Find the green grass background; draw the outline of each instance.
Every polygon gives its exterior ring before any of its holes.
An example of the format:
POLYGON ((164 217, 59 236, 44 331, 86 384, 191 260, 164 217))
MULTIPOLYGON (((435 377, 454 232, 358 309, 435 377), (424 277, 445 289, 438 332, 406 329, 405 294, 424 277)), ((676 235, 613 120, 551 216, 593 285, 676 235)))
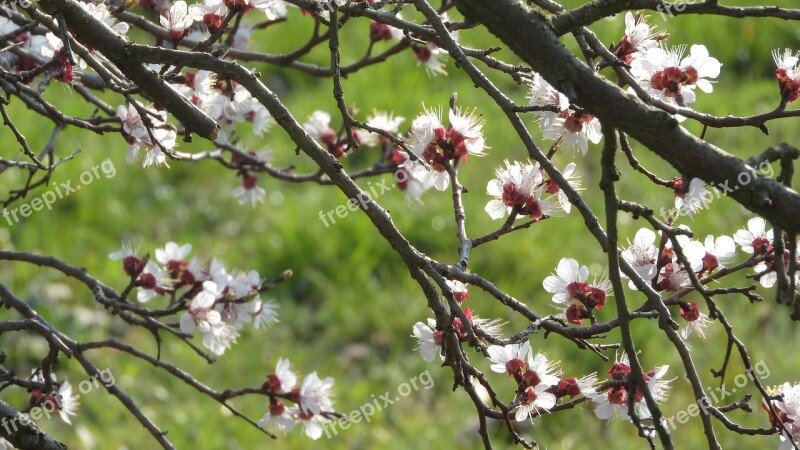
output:
MULTIPOLYGON (((111 367, 116 381, 168 435, 177 448, 231 449, 294 448, 480 448, 474 409, 463 391, 452 392, 452 372, 420 359, 410 327, 430 315, 422 295, 399 259, 362 213, 352 213, 327 229, 317 216, 347 200, 333 187, 286 183, 260 176, 268 201, 254 209, 237 205, 229 192, 239 184, 235 174, 212 162, 171 164, 171 168, 147 168, 125 164, 126 142, 118 135, 95 136, 70 128, 59 137, 55 153, 62 157, 80 147, 80 156, 55 172, 52 184, 78 179, 80 173, 110 158, 117 175, 100 179, 15 225, 0 222, 0 247, 48 254, 81 267, 112 286, 124 287, 124 273, 106 256, 127 240, 149 253, 169 240, 193 243, 193 254, 209 261, 214 255, 233 267, 258 270, 266 279, 292 268, 294 277, 267 295, 280 303, 281 323, 266 331, 246 329, 236 346, 210 367, 174 339, 166 339, 162 355, 216 389, 259 385, 280 357, 289 357, 297 371, 335 377, 337 410, 348 412, 377 397, 429 369, 436 385, 431 390, 420 389, 332 439, 310 440, 297 430, 275 442, 228 414, 217 404, 146 364, 109 351, 91 354, 99 367, 111 367)), ((408 51, 384 63, 351 75, 344 82, 346 99, 364 117, 374 109, 390 110, 410 121, 426 106, 446 105, 450 92, 459 92, 459 103, 484 115, 489 156, 471 159, 462 169, 469 234, 477 237, 498 227, 484 212, 486 184, 503 159, 522 159, 526 154, 498 108, 449 62, 449 77, 429 78, 408 51)), ((671 32, 670 45, 703 43, 724 65, 713 94, 699 94, 694 108, 715 115, 749 115, 769 111, 779 102, 770 53, 773 48, 800 47, 797 25, 776 19, 740 20, 710 16, 661 18, 655 13, 650 22, 671 32)), ((574 257, 598 274, 604 272, 605 257, 575 214, 544 222, 473 251, 470 267, 540 313, 552 312, 541 283, 562 257, 574 257)), ((23 264, 0 263, 0 281, 8 283, 53 324, 77 339, 98 339, 113 335, 153 353, 153 339, 107 316, 84 287, 54 272, 23 264)), ((767 300, 755 307, 735 295, 720 301, 756 361, 764 360, 770 372, 764 381, 771 385, 797 380, 793 323, 764 290, 767 300)), ((156 448, 156 444, 116 400, 98 389, 85 395, 73 428, 51 419, 42 428, 76 448, 156 448)), ((409 209, 400 191, 392 191, 378 199, 413 245, 437 259, 453 263, 458 257, 450 194, 428 191, 422 205, 409 209)), ((586 406, 520 426, 522 435, 549 449, 589 449, 602 440, 619 449, 647 448, 628 422, 600 422, 586 406)), ((315 109, 330 111, 339 127, 330 80, 313 78, 274 67, 254 65, 301 122, 315 109)), ((669 417, 688 407, 693 399, 677 354, 653 321, 641 320, 633 327, 644 365, 670 364, 673 394, 662 410, 669 417)), ((768 137, 754 128, 706 131, 707 140, 738 156, 749 157, 776 143, 797 141, 793 121, 771 122, 768 137)), ((530 345, 548 352, 570 376, 608 371, 609 363, 559 338, 534 335, 530 345)), ((689 224, 698 236, 734 233, 752 215, 729 199, 719 199, 689 224)), ((289 22, 257 35, 255 48, 276 54, 299 46, 310 33, 310 20, 292 12, 289 22)), ((705 386, 717 386, 709 371, 721 364, 725 345, 723 329, 713 325, 705 342, 692 335, 689 345, 705 386)), ((10 355, 6 364, 24 374, 47 354, 45 345, 34 336, 19 334, 0 336, 0 346, 10 355)), ((251 135, 243 141, 253 150, 271 147, 276 165, 295 164, 300 172, 314 169, 277 126, 260 140, 251 135)), ((621 195, 657 208, 672 206, 673 196, 622 165, 621 195)), ((558 155, 558 166, 577 159, 586 189, 585 198, 596 214, 602 213, 599 189, 599 146, 592 146, 587 156, 558 155)), ((479 316, 506 320, 508 335, 528 325, 484 293, 472 288, 469 305, 479 316)), ((52 127, 12 99, 12 114, 34 149, 44 145, 52 127)), ((352 19, 342 31, 345 63, 360 57, 367 45, 368 21, 352 19)), ((714 425, 725 449, 772 448, 778 437, 740 437, 714 425)), ((92 112, 60 84, 49 86, 45 96, 71 114, 85 116, 92 112)), ((706 439, 696 418, 673 432, 679 448, 701 448, 706 439)), ((624 28, 621 16, 598 21, 592 28, 607 44, 619 40, 624 28)), ((677 176, 668 165, 637 146, 641 161, 662 177, 677 176)), ((730 418, 749 427, 768 425, 756 401, 753 415, 735 411, 730 418)), ((483 30, 461 32, 462 40, 477 48, 497 45, 483 30)), ((266 410, 264 398, 238 400, 237 406, 257 420, 266 410)), ((59 371, 75 385, 86 378, 76 363, 62 358, 59 371)), ((361 149, 343 164, 350 170, 370 163, 377 149, 361 149)), ((13 159, 18 149, 8 128, 1 128, 2 156, 13 159)), ((525 102, 527 88, 493 76, 517 102, 525 102)), ((23 174, 11 169, 0 176, 0 192, 21 184, 23 174)), ((514 447, 502 425, 492 428, 497 449, 514 447)), ((622 237, 631 237, 642 224, 622 216, 622 237)), ((509 396, 512 388, 504 376, 490 374, 489 378, 509 396)), ((326 65, 327 49, 324 44, 306 60, 326 65)), ((8 391, 3 398, 16 404, 25 403, 25 395, 8 391)), ((182 150, 199 150, 211 147, 199 140, 182 150)), ((730 367, 729 380, 744 369, 737 361, 730 367)), ((689 121, 684 126, 699 135, 702 127, 689 121)), ((601 320, 612 317, 613 306, 600 312, 601 320)), ((488 363, 475 357, 477 367, 488 373, 488 363)), ((734 400, 754 389, 750 385, 738 390, 734 400)), ((613 332, 603 342, 617 342, 620 334, 613 332)), ((631 305, 643 301, 638 295, 628 295, 631 305)), ((5 309, 2 319, 18 318, 5 309)), ((121 99, 105 96, 113 106, 121 99)), ((730 281, 747 283, 742 275, 730 281)))

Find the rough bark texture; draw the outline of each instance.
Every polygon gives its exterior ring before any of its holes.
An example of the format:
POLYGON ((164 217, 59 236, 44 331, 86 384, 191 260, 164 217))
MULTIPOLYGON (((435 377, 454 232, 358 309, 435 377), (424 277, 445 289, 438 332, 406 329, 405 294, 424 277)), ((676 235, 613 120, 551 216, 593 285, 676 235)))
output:
POLYGON ((8 404, 0 400, 0 435, 10 442, 16 448, 22 450, 68 450, 65 445, 57 441, 43 432, 32 422, 26 418, 22 418, 19 412, 8 404))
POLYGON ((114 32, 108 27, 75 3, 61 0, 41 0, 38 5, 46 12, 54 16, 62 14, 75 36, 82 42, 89 43, 112 62, 151 100, 156 101, 171 113, 189 130, 209 139, 215 139, 219 132, 219 128, 214 120, 182 96, 158 75, 138 61, 131 60, 125 57, 124 49, 128 45, 128 41, 114 32))
MULTIPOLYGON (((514 52, 556 88, 567 95, 573 102, 585 108, 610 125, 624 131, 668 162, 685 177, 702 179, 707 182, 730 187, 733 191, 728 194, 745 207, 787 230, 800 229, 800 195, 779 183, 757 175, 754 169, 744 161, 692 135, 667 113, 645 104, 633 95, 616 86, 598 74, 565 48, 560 42, 550 22, 518 0, 453 0, 457 7, 466 17, 482 23, 514 52), (740 184, 739 177, 746 179, 745 173, 757 179, 747 184, 740 184)), ((759 153, 765 149, 752 149, 752 153, 759 153)))

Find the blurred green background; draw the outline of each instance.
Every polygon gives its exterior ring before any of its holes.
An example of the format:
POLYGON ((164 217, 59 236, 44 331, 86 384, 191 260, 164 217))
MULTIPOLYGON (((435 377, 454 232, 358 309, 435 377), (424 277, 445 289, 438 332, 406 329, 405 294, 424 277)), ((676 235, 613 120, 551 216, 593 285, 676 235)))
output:
MULTIPOLYGON (((463 391, 452 392, 452 370, 421 360, 410 328, 430 315, 423 296, 398 257, 361 213, 353 213, 326 229, 318 216, 347 200, 333 187, 287 183, 258 176, 267 193, 265 205, 240 207, 230 194, 240 180, 215 162, 171 163, 169 167, 143 169, 125 162, 127 145, 120 135, 97 136, 69 128, 57 139, 56 154, 63 157, 79 147, 82 153, 55 172, 52 183, 78 181, 80 173, 110 158, 116 169, 115 177, 102 178, 15 225, 0 225, 0 247, 50 255, 86 269, 97 278, 121 289, 127 281, 118 263, 106 258, 126 240, 148 253, 170 241, 193 244, 193 255, 207 261, 215 256, 235 268, 257 270, 266 279, 292 268, 295 276, 267 295, 279 301, 281 322, 267 331, 246 329, 235 346, 211 367, 174 339, 166 338, 162 355, 216 389, 259 385, 281 356, 290 358, 296 371, 335 377, 336 409, 347 413, 428 370, 436 383, 432 390, 420 389, 333 438, 310 441, 299 429, 274 442, 183 384, 131 357, 103 351, 92 354, 99 368, 111 367, 116 381, 168 435, 177 448, 237 449, 286 448, 481 448, 474 408, 463 391)), ((486 185, 503 159, 523 159, 526 154, 498 108, 449 62, 447 77, 429 78, 408 50, 379 65, 351 74, 344 83, 347 104, 359 107, 362 120, 374 109, 388 110, 406 118, 404 129, 425 106, 446 105, 451 92, 459 92, 459 103, 485 116, 488 157, 471 159, 462 169, 469 234, 474 237, 498 228, 484 211, 486 185)), ((777 48, 800 48, 800 33, 794 23, 775 19, 741 20, 710 16, 663 18, 654 13, 649 23, 670 32, 669 45, 703 43, 724 65, 713 94, 699 94, 695 109, 715 115, 750 115, 770 111, 779 101, 770 51, 777 48)), ((470 267, 543 315, 554 311, 541 283, 562 257, 574 257, 600 276, 606 259, 575 211, 474 250, 470 267)), ((75 338, 86 340, 114 336, 153 353, 153 339, 106 315, 83 286, 52 271, 24 264, 2 262, 0 277, 56 326, 75 338)), ((736 295, 719 301, 756 361, 765 361, 768 386, 797 380, 793 326, 786 310, 775 305, 771 291, 762 290, 766 300, 756 307, 736 295)), ((86 394, 72 428, 55 419, 41 423, 44 429, 74 448, 157 448, 119 402, 102 391, 86 394)), ((574 411, 545 417, 519 427, 523 436, 551 449, 591 449, 601 440, 618 449, 647 448, 631 424, 617 420, 602 423, 585 404, 574 411)), ((415 247, 446 263, 458 260, 450 193, 428 191, 421 206, 407 207, 402 192, 394 190, 378 199, 415 247)), ((271 66, 246 64, 257 68, 301 123, 317 108, 332 113, 334 129, 340 126, 330 80, 310 77, 271 66)), ((671 365, 672 397, 662 408, 667 417, 686 409, 693 400, 676 352, 653 321, 637 320, 634 330, 644 366, 671 365)), ((783 141, 796 143, 796 127, 786 120, 771 123, 768 137, 755 128, 730 130, 708 129, 705 139, 743 158, 783 141)), ((603 377, 610 364, 562 339, 534 334, 530 345, 549 353, 569 376, 597 372, 603 377)), ((733 234, 753 215, 725 197, 693 220, 683 219, 699 236, 733 234)), ((288 22, 255 35, 254 48, 272 53, 287 51, 305 43, 313 22, 292 10, 288 22)), ((277 126, 260 139, 245 132, 245 144, 250 150, 273 149, 273 165, 295 164, 301 173, 315 170, 277 126)), ((694 334, 688 342, 706 387, 718 385, 709 370, 720 367, 725 349, 724 331, 713 324, 704 342, 694 334)), ((44 343, 30 335, 0 335, 0 347, 10 355, 7 364, 24 375, 47 354, 44 343)), ((673 206, 673 193, 653 186, 621 162, 620 195, 656 208, 673 206)), ((592 146, 587 156, 559 151, 557 166, 577 159, 589 205, 601 215, 602 196, 599 191, 599 146, 592 146)), ((486 294, 472 288, 468 306, 481 317, 504 319, 507 336, 528 325, 486 294)), ((12 99, 12 115, 34 149, 44 146, 52 127, 12 99)), ((368 20, 350 20, 342 31, 345 64, 361 57, 368 43, 368 20)), ((714 423, 725 449, 777 447, 778 437, 741 437, 714 423)), ((45 96, 71 114, 86 116, 92 112, 61 84, 52 84, 45 96)), ((699 420, 694 419, 673 432, 679 448, 700 448, 706 443, 699 420)), ((622 15, 597 22, 592 28, 606 44, 618 41, 624 30, 622 15)), ((640 161, 664 178, 678 175, 663 162, 637 146, 640 161)), ((482 30, 461 31, 462 42, 484 49, 498 44, 482 30)), ((377 149, 364 148, 343 162, 347 169, 363 168, 377 158, 377 149)), ((753 414, 731 412, 732 421, 750 426, 768 426, 756 400, 753 414)), ((500 86, 519 103, 526 103, 527 88, 491 73, 500 86)), ((241 399, 236 405, 256 420, 267 410, 264 398, 241 399)), ((62 359, 59 372, 75 385, 86 377, 76 363, 62 359)), ((0 193, 22 184, 22 173, 10 169, 0 176, 0 193)), ((3 157, 14 158, 18 147, 9 130, 2 127, 3 157)), ((492 430, 497 449, 514 447, 501 423, 492 430)), ((622 216, 621 239, 631 238, 642 224, 622 216)), ((512 387, 504 375, 487 375, 510 400, 512 387)), ((328 50, 324 44, 305 61, 327 64, 328 50)), ((197 138, 194 144, 180 144, 183 152, 212 148, 197 138)), ((4 399, 20 406, 26 401, 22 393, 4 392, 4 399)), ((737 401, 755 389, 749 384, 722 403, 737 401)), ((737 360, 729 369, 729 381, 744 370, 737 360)), ((600 312, 601 321, 614 315, 613 305, 600 312)), ((689 121, 684 125, 699 136, 702 127, 689 121)), ((477 367, 487 373, 489 364, 475 357, 477 367)), ((638 305, 643 298, 629 293, 629 304, 638 305)), ((730 279, 731 283, 748 283, 742 274, 730 279)), ((617 342, 620 334, 613 332, 603 342, 617 342)), ((106 95, 109 104, 122 104, 119 98, 106 95)), ((504 51, 499 55, 514 63, 518 60, 504 51)), ((574 40, 565 36, 564 43, 575 49, 574 40)), ((6 309, 2 319, 18 318, 6 309)), ((538 128, 530 118, 529 126, 538 135, 538 128)))

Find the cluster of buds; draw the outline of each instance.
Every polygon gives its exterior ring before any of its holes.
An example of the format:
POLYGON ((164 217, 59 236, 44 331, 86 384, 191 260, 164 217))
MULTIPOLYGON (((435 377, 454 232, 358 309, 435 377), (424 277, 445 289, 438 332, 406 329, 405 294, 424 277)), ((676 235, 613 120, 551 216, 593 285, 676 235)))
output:
POLYGON ((484 155, 485 143, 483 133, 483 119, 475 114, 462 111, 452 106, 449 110, 449 124, 446 128, 441 122, 441 109, 427 109, 412 122, 409 139, 410 148, 418 160, 408 160, 404 165, 415 179, 421 180, 424 184, 432 184, 438 190, 445 190, 450 182, 446 168, 457 161, 466 162, 469 154, 480 156, 484 155))
MULTIPOLYGON (((640 420, 651 419, 652 415, 644 399, 644 395, 640 387, 635 385, 631 377, 631 370, 627 356, 623 354, 613 365, 608 372, 610 387, 606 393, 593 396, 592 401, 597 404, 595 415, 603 421, 617 416, 624 420, 631 420, 630 413, 631 405, 636 415, 640 420), (635 389, 632 396, 633 404, 631 404, 631 389, 635 389)), ((656 402, 661 402, 667 399, 671 382, 675 379, 667 380, 663 379, 669 367, 665 365, 656 367, 649 371, 642 374, 644 380, 651 395, 656 402)))
POLYGON ((532 113, 537 119, 544 138, 554 140, 559 143, 563 142, 570 147, 578 147, 584 156, 588 151, 588 143, 598 144, 602 138, 602 134, 599 120, 579 106, 570 103, 566 95, 558 91, 538 74, 534 74, 529 83, 531 91, 529 105, 536 108, 532 113))
MULTIPOLYGON (((443 359, 442 347, 445 331, 438 327, 435 319, 429 317, 426 322, 416 322, 413 327, 413 336, 419 340, 419 348, 422 358, 429 362, 433 361, 437 354, 443 359)), ((473 330, 479 329, 485 335, 496 337, 500 335, 500 329, 503 324, 499 319, 485 319, 475 315, 468 306, 461 311, 473 330)), ((459 305, 469 300, 470 296, 466 285, 456 280, 447 280, 447 285, 452 293, 454 299, 459 305)), ((470 336, 467 328, 461 318, 456 316, 451 320, 452 328, 461 343, 469 340, 470 336)), ((476 333, 477 340, 482 340, 481 336, 476 333)))
POLYGON ((544 411, 550 411, 560 399, 573 398, 581 395, 587 398, 592 398, 596 394, 597 376, 593 373, 581 378, 569 377, 564 377, 558 368, 560 363, 550 360, 543 352, 533 354, 529 342, 521 344, 511 344, 503 346, 495 345, 487 347, 487 353, 492 364, 489 368, 494 372, 507 374, 517 385, 515 398, 511 405, 516 408, 515 419, 521 421, 538 416, 544 411))
POLYGON ((273 301, 261 301, 262 280, 255 270, 229 273, 221 262, 214 257, 207 268, 197 258, 187 259, 192 248, 190 244, 179 245, 170 241, 162 248, 155 250, 156 261, 149 260, 145 263, 130 245, 123 245, 122 250, 108 255, 112 259, 122 261, 123 270, 134 279, 134 284, 137 288, 137 300, 143 304, 157 298, 169 298, 170 305, 180 304, 187 307, 179 320, 182 332, 190 333, 197 329, 203 334, 203 345, 216 355, 221 355, 235 342, 245 323, 252 323, 255 328, 271 325, 277 321, 277 304, 273 301))
MULTIPOLYGON (((618 43, 611 48, 612 52, 616 55, 617 59, 626 64, 631 64, 634 58, 639 56, 648 50, 657 46, 659 42, 667 39, 669 35, 663 31, 657 31, 651 26, 646 21, 648 17, 640 13, 635 15, 629 11, 625 16, 625 33, 618 43)), ((600 68, 604 67, 605 63, 600 63, 603 64, 600 68)))
POLYGON ((335 381, 329 377, 321 380, 315 371, 306 376, 301 384, 297 385, 297 376, 291 369, 289 359, 279 359, 274 373, 267 376, 262 388, 269 397, 268 412, 259 420, 258 425, 273 434, 277 432, 287 433, 294 429, 298 424, 302 426, 307 436, 315 440, 322 436, 324 425, 337 416, 332 407, 332 387, 335 381), (294 406, 286 406, 286 402, 294 403, 294 406))
MULTIPOLYGON (((47 392, 44 388, 36 387, 29 389, 30 396, 29 401, 30 408, 39 408, 47 413, 57 411, 61 419, 68 424, 72 424, 70 416, 75 416, 79 405, 78 397, 73 394, 73 389, 71 385, 67 380, 57 381, 55 374, 51 373, 49 385, 53 388, 47 392)), ((48 385, 45 381, 44 377, 40 369, 34 369, 31 376, 30 381, 34 383, 48 385)))
POLYGON ((770 422, 780 435, 781 444, 777 450, 790 450, 795 448, 800 442, 800 427, 797 420, 800 419, 800 384, 791 385, 788 381, 781 386, 767 389, 767 391, 774 399, 768 402, 762 402, 762 408, 767 412, 770 422))
POLYGON ((588 283, 589 270, 587 266, 580 266, 578 262, 571 258, 562 258, 557 267, 556 273, 545 278, 542 285, 546 291, 553 294, 552 301, 560 308, 564 308, 564 316, 568 322, 579 325, 585 320, 593 318, 594 311, 602 310, 608 296, 612 295, 612 288, 609 280, 602 278, 591 283, 588 283))
POLYGON ((773 50, 773 58, 777 67, 775 71, 775 75, 778 81, 782 104, 791 103, 795 101, 800 95, 800 72, 798 69, 798 57, 800 53, 795 53, 789 49, 785 49, 782 55, 779 50, 773 50))
POLYGON ((303 125, 304 130, 314 139, 320 142, 327 151, 337 159, 342 159, 345 155, 345 148, 348 143, 348 136, 344 133, 338 133, 330 127, 331 119, 330 114, 324 111, 314 111, 303 125))

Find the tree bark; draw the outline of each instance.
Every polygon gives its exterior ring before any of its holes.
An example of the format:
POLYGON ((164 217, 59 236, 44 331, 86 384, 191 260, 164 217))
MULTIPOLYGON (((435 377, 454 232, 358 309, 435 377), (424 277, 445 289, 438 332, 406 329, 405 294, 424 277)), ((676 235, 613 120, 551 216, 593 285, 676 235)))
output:
POLYGON ((580 60, 562 45, 550 21, 518 0, 452 0, 465 17, 484 24, 490 32, 499 38, 515 53, 557 89, 567 95, 572 102, 581 106, 609 125, 624 131, 669 163, 686 178, 698 178, 718 186, 728 186, 732 192, 725 192, 746 208, 764 217, 784 230, 800 230, 800 194, 773 180, 757 175, 754 168, 741 159, 689 133, 668 113, 645 104, 636 97, 610 82, 580 60), (754 179, 747 184, 737 180, 754 179))

